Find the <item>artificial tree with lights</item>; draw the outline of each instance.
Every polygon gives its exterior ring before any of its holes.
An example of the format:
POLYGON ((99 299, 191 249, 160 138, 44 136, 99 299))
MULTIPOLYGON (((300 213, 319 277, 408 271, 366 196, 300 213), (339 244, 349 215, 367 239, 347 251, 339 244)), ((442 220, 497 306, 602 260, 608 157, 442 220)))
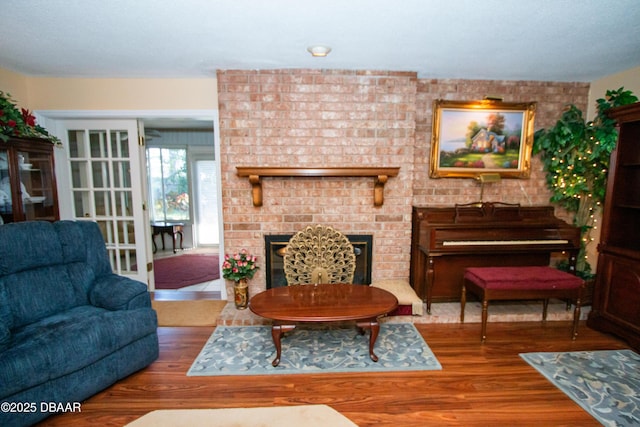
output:
POLYGON ((538 130, 534 136, 533 154, 540 153, 546 175, 547 186, 552 192, 551 202, 557 203, 573 214, 573 225, 581 228, 581 246, 576 265, 577 274, 586 279, 594 277, 587 259, 587 246, 593 240, 591 233, 595 228, 596 217, 604 202, 608 169, 610 156, 617 142, 616 122, 607 116, 607 109, 636 102, 638 98, 629 91, 621 89, 606 91, 606 98, 597 100, 597 112, 594 120, 585 122, 582 111, 574 105, 570 105, 552 128, 538 130))

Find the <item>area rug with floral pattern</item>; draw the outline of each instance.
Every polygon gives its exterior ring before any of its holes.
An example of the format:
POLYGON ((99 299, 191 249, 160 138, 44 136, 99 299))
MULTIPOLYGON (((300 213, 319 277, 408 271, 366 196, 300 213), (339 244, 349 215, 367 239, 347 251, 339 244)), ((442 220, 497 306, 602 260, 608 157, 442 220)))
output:
POLYGON ((271 326, 218 326, 209 339, 188 372, 189 376, 246 375, 320 373, 353 372, 376 372, 422 370, 438 370, 443 369, 435 356, 413 324, 405 323, 382 323, 374 350, 380 361, 374 363, 369 356, 369 332, 361 336, 356 327, 338 326, 333 327, 308 325, 301 325, 283 337, 281 361, 277 367, 271 366, 276 352, 272 339, 271 326))
POLYGON ((608 350, 606 351, 555 352, 525 353, 519 355, 553 384, 566 394, 601 423, 606 426, 640 426, 640 355, 630 350, 608 350))

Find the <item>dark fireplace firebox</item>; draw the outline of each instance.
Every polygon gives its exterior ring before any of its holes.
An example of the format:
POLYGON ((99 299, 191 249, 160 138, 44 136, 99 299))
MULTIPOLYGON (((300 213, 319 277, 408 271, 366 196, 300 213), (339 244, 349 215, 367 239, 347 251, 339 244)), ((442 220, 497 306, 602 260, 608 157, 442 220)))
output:
MULTIPOLYGON (((287 245, 292 235, 265 235, 265 265, 266 283, 267 289, 278 287, 287 286, 285 275, 283 269, 283 256, 287 245)), ((371 284, 372 236, 372 235, 345 235, 353 245, 356 256, 356 266, 353 284, 371 284)))

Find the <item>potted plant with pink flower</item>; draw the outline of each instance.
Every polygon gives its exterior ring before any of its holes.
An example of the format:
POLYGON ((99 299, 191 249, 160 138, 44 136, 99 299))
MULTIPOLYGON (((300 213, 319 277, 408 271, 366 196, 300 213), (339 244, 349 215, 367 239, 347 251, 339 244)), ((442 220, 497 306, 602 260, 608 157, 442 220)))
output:
POLYGON ((248 305, 248 280, 254 276, 258 268, 257 263, 257 257, 248 253, 247 249, 243 249, 234 255, 225 255, 222 267, 223 278, 234 281, 234 300, 237 309, 246 309, 248 305))

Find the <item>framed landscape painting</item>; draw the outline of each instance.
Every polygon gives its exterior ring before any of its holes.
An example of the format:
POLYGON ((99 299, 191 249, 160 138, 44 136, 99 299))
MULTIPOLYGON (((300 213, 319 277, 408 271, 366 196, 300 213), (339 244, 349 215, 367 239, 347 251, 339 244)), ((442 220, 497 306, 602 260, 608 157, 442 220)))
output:
POLYGON ((502 178, 528 178, 530 173, 531 150, 533 145, 535 102, 525 103, 509 103, 488 100, 476 101, 458 101, 436 100, 434 104, 434 118, 433 122, 430 177, 435 178, 449 177, 468 178, 476 178, 484 174, 498 174, 502 178))

